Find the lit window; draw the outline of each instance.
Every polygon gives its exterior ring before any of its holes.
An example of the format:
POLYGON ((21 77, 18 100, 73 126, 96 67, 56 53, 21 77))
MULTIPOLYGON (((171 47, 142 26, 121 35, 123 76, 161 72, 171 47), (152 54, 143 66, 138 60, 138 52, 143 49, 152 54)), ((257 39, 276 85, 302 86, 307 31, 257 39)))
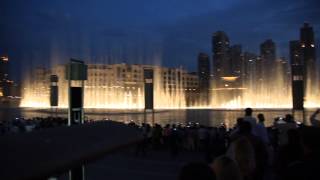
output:
POLYGON ((293 75, 293 80, 296 81, 302 81, 303 80, 303 76, 299 75, 295 75, 294 77, 293 75))

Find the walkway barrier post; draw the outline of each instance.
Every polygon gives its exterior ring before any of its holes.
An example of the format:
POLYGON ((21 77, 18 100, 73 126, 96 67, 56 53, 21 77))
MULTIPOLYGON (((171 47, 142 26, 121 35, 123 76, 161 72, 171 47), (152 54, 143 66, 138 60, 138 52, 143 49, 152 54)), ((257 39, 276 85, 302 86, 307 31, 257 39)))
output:
POLYGON ((145 101, 144 116, 144 123, 146 123, 147 115, 146 116, 147 111, 151 111, 152 113, 152 125, 154 122, 154 89, 153 85, 154 77, 154 70, 151 68, 144 68, 144 97, 145 101))
MULTIPOLYGON (((78 124, 83 124, 84 122, 84 111, 83 107, 84 95, 84 81, 87 80, 87 66, 83 61, 72 59, 70 59, 70 63, 67 65, 66 78, 68 81, 68 95, 69 99, 68 108, 68 126, 70 126, 78 124), (77 81, 78 83, 75 82, 73 86, 72 81, 77 81)), ((85 180, 85 166, 83 165, 78 167, 77 167, 70 170, 69 175, 69 179, 72 180, 85 180)))

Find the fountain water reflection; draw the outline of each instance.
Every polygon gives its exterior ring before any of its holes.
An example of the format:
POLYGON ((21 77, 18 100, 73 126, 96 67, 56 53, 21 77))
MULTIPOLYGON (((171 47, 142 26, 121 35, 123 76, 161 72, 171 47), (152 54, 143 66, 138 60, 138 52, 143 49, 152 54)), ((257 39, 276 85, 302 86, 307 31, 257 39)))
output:
MULTIPOLYGON (((197 122, 204 125, 209 126, 218 126, 222 123, 225 123, 228 127, 232 127, 236 122, 237 117, 242 117, 244 114, 242 110, 218 110, 198 109, 176 110, 157 110, 154 114, 154 119, 151 113, 147 113, 146 117, 142 111, 131 110, 127 111, 119 110, 97 109, 86 109, 86 120, 103 120, 107 119, 122 122, 129 122, 132 120, 137 123, 141 124, 144 120, 151 124, 152 122, 157 123, 162 125, 175 123, 176 124, 180 123, 197 122)), ((18 117, 32 118, 35 117, 45 117, 52 116, 67 117, 67 111, 62 109, 58 110, 58 114, 54 111, 46 110, 40 110, 20 108, 18 109, 0 109, 0 117, 2 117, 2 120, 9 120, 18 117)), ((274 118, 279 117, 283 117, 287 114, 292 112, 284 109, 282 110, 255 110, 253 114, 255 116, 259 113, 263 113, 266 118, 266 125, 268 126, 272 125, 274 118)), ((313 111, 307 111, 306 115, 309 118, 313 111)))

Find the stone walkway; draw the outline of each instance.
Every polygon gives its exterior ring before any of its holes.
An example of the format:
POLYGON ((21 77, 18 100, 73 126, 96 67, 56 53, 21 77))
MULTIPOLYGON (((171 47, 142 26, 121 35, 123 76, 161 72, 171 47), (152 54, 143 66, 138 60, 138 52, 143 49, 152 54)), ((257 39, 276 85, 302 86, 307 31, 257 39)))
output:
POLYGON ((134 180, 148 179, 153 180, 173 180, 177 179, 178 174, 180 170, 183 165, 189 162, 196 161, 202 161, 204 156, 200 153, 181 152, 175 160, 171 157, 168 151, 149 151, 146 157, 136 157, 133 150, 127 150, 119 153, 107 156, 106 157, 87 166, 86 171, 88 180, 98 180, 102 179, 115 180, 123 180, 127 179, 134 180))

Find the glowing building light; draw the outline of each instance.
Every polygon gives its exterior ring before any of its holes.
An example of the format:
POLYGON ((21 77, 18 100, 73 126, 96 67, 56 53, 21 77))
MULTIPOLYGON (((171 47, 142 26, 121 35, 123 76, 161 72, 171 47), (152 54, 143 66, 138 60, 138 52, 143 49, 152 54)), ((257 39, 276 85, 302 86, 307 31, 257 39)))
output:
POLYGON ((9 61, 8 57, 4 56, 2 56, 1 59, 3 61, 9 61))
POLYGON ((232 82, 238 79, 238 77, 234 76, 230 76, 228 77, 220 77, 225 81, 232 82))

